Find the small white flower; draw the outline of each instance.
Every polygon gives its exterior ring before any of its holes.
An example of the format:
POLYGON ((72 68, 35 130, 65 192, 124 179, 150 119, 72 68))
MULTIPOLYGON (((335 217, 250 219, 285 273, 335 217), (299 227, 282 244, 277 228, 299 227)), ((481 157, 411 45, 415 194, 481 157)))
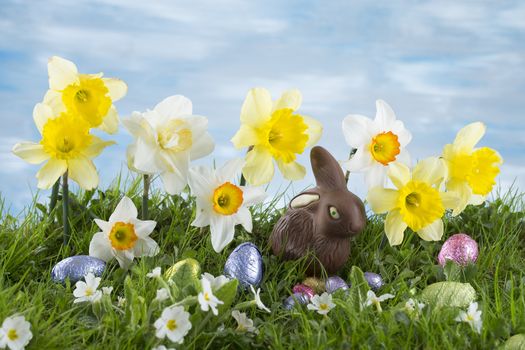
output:
POLYGON ((159 248, 157 244, 153 239, 149 237, 156 225, 156 221, 148 220, 144 221, 137 219, 138 212, 134 204, 130 198, 124 196, 107 222, 96 218, 95 222, 103 232, 95 233, 90 243, 89 255, 99 258, 107 262, 114 258, 117 259, 121 267, 127 269, 132 264, 134 257, 149 256, 154 256, 159 252, 159 248))
POLYGON ((119 296, 117 298, 117 306, 120 307, 124 307, 126 304, 126 298, 119 296))
POLYGON ((155 267, 151 272, 146 274, 146 277, 151 278, 157 278, 161 276, 161 267, 155 267))
POLYGON ((218 315, 217 305, 224 303, 216 298, 212 291, 210 283, 207 279, 203 278, 201 279, 202 291, 198 295, 198 300, 200 304, 202 311, 207 311, 211 308, 214 315, 218 315))
POLYGON ((391 294, 385 294, 378 297, 376 295, 373 291, 369 290, 367 293, 367 299, 365 305, 366 306, 375 305, 377 309, 378 312, 382 312, 382 309, 380 303, 388 299, 394 298, 395 296, 391 294))
POLYGON ((423 309, 426 305, 427 304, 421 303, 420 303, 411 298, 409 298, 405 304, 405 311, 410 315, 418 315, 423 309))
POLYGON ((311 298, 310 303, 306 306, 310 310, 316 310, 319 314, 324 315, 326 315, 330 310, 336 306, 333 302, 332 299, 332 295, 326 292, 325 292, 320 295, 320 296, 316 294, 311 298))
POLYGON ((253 325, 253 320, 247 317, 246 313, 241 313, 237 310, 233 310, 231 314, 233 318, 237 321, 238 324, 237 331, 244 332, 258 333, 258 331, 253 325))
POLYGON ((467 312, 461 311, 459 315, 455 319, 456 321, 469 323, 473 330, 479 334, 481 334, 482 322, 481 316, 482 312, 481 310, 478 310, 478 302, 472 302, 469 306, 467 312))
POLYGON ((166 348, 166 346, 162 345, 158 345, 160 346, 153 347, 152 350, 176 350, 173 348, 166 348))
POLYGON ((220 169, 215 170, 200 166, 190 169, 189 185, 192 193, 196 196, 197 209, 195 219, 191 225, 197 227, 203 227, 210 226, 211 242, 214 250, 219 253, 234 239, 235 225, 241 224, 247 232, 251 232, 253 227, 251 214, 248 208, 263 201, 266 195, 263 189, 244 186, 238 186, 233 184, 236 175, 240 174, 244 163, 243 159, 233 159, 224 164, 220 169))
POLYGON ((410 132, 406 129, 402 121, 396 120, 396 116, 391 108, 385 101, 377 100, 376 105, 377 112, 374 121, 368 118, 360 115, 349 115, 342 121, 343 133, 346 141, 349 145, 357 150, 351 159, 342 163, 343 167, 350 172, 365 172, 365 181, 369 189, 376 186, 385 186, 387 178, 386 174, 390 164, 396 161, 400 162, 408 166, 410 165, 410 157, 405 148, 411 140, 412 136, 410 132))
POLYGON ((184 310, 184 308, 180 306, 171 306, 164 309, 160 318, 155 321, 154 325, 156 329, 156 336, 161 339, 163 339, 167 336, 172 342, 182 344, 185 336, 193 326, 189 320, 190 314, 184 310))
POLYGON ((210 283, 212 290, 217 290, 223 286, 225 284, 231 281, 232 280, 227 277, 223 275, 221 275, 216 277, 206 272, 200 276, 204 279, 207 279, 210 283))
POLYGON ((166 300, 170 298, 170 294, 168 290, 166 288, 162 288, 157 290, 156 296, 155 300, 159 302, 165 301, 166 300))
POLYGON ((101 279, 100 277, 95 277, 93 273, 89 272, 85 277, 85 281, 79 281, 75 283, 76 289, 72 292, 75 297, 74 303, 86 302, 92 302, 90 303, 98 302, 102 296, 102 292, 98 289, 101 279))
POLYGON ((254 285, 250 285, 250 288, 252 292, 254 295, 254 300, 258 307, 258 308, 266 311, 269 313, 271 312, 269 308, 267 308, 261 300, 260 297, 260 288, 258 288, 256 292, 253 286, 254 285))
POLYGON ((33 337, 33 335, 30 329, 31 328, 31 324, 25 320, 25 316, 18 316, 14 315, 10 317, 7 317, 3 322, 2 326, 0 329, 0 348, 4 349, 7 345, 7 347, 12 350, 20 350, 25 348, 33 337))
POLYGON ((102 287, 102 293, 105 295, 110 295, 112 293, 113 289, 113 287, 111 286, 109 287, 102 287))

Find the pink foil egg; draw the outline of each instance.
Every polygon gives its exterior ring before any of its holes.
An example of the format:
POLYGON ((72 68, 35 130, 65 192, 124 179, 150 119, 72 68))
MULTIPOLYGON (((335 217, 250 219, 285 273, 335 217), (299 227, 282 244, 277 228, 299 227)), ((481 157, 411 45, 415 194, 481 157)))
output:
POLYGON ((462 233, 458 233, 453 235, 446 240, 441 249, 438 255, 438 261, 441 266, 445 265, 447 260, 451 260, 460 265, 464 266, 470 263, 474 263, 477 259, 478 255, 478 246, 475 240, 466 234, 462 233))
POLYGON ((292 288, 293 293, 299 293, 304 294, 308 296, 308 298, 312 298, 315 294, 314 290, 310 287, 303 284, 297 284, 292 288))

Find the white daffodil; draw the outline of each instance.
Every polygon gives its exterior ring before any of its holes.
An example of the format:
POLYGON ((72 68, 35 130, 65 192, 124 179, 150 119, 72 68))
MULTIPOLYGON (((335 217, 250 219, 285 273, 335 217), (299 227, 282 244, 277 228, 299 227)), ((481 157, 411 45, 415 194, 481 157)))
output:
POLYGON ((185 336, 193 326, 189 320, 190 314, 185 311, 183 307, 171 305, 173 306, 165 308, 162 313, 160 318, 155 321, 154 325, 156 329, 156 337, 163 339, 167 337, 174 343, 182 344, 185 336))
POLYGON ((21 316, 13 315, 15 316, 8 317, 4 320, 0 329, 0 348, 4 349, 7 345, 7 347, 12 350, 21 350, 25 348, 29 343, 33 336, 33 335, 30 329, 31 328, 31 324, 25 320, 25 316, 21 316))
POLYGON ((123 120, 123 124, 136 139, 134 143, 128 147, 128 163, 131 169, 144 174, 160 174, 166 191, 170 194, 179 194, 187 184, 189 164, 191 160, 201 158, 211 153, 214 148, 214 142, 207 130, 208 121, 206 117, 192 115, 192 104, 190 100, 180 94, 166 98, 152 109, 142 113, 134 112, 130 119, 123 120))
POLYGON ((155 267, 151 272, 146 274, 146 277, 151 278, 157 278, 161 276, 161 267, 155 267))
POLYGON ((394 298, 395 296, 391 294, 385 294, 378 297, 376 295, 373 291, 369 290, 367 293, 367 299, 365 303, 365 306, 375 305, 378 312, 382 312, 382 309, 380 303, 388 299, 394 298))
POLYGON ((107 222, 96 218, 95 222, 103 232, 95 233, 90 243, 89 255, 99 258, 107 262, 113 258, 117 259, 121 267, 126 269, 132 264, 134 257, 149 256, 153 256, 157 254, 159 250, 157 243, 149 237, 156 225, 156 222, 151 220, 144 221, 137 219, 137 209, 131 199, 124 196, 107 222))
POLYGON ((454 319, 458 322, 465 322, 469 324, 476 333, 481 334, 482 322, 481 315, 482 311, 478 309, 478 302, 472 302, 469 306, 467 312, 461 311, 459 315, 454 319))
POLYGON ((117 299, 117 306, 119 307, 123 307, 125 306, 127 302, 125 297, 118 296, 117 299))
POLYGON ((420 303, 411 298, 409 298, 405 304, 404 308, 407 314, 416 316, 420 314, 423 309, 426 305, 427 304, 421 303, 420 303))
POLYGON ((231 314, 233 318, 237 321, 238 326, 236 330, 240 332, 245 332, 258 333, 258 330, 252 325, 254 325, 253 320, 247 317, 246 313, 242 313, 237 310, 233 310, 231 314))
POLYGON ((225 284, 231 281, 231 279, 223 275, 221 275, 216 277, 206 272, 205 273, 201 275, 201 278, 209 280, 212 290, 217 290, 225 284))
POLYGON ((252 292, 254 295, 254 300, 258 308, 262 310, 266 311, 269 313, 271 312, 269 308, 265 306, 260 297, 260 288, 258 288, 256 292, 253 286, 254 285, 250 285, 250 288, 252 292))
POLYGON ((342 163, 343 167, 350 172, 365 172, 365 181, 368 188, 379 186, 386 186, 387 172, 390 163, 398 161, 410 167, 410 156, 405 148, 411 140, 412 136, 410 132, 406 129, 402 121, 396 120, 396 116, 391 108, 385 101, 377 100, 376 103, 377 112, 374 120, 360 115, 348 115, 342 122, 343 133, 346 141, 349 145, 357 150, 351 159, 342 163))
POLYGON ((307 306, 308 309, 317 311, 318 313, 322 315, 326 315, 330 310, 336 306, 333 302, 332 299, 332 295, 326 292, 325 292, 320 295, 320 296, 316 294, 310 299, 310 303, 307 306))
POLYGON ((127 85, 121 80, 113 78, 103 78, 103 73, 93 74, 80 74, 75 64, 72 62, 57 56, 52 56, 48 63, 49 85, 50 89, 46 94, 43 102, 51 107, 55 113, 60 113, 68 111, 80 117, 88 123, 91 128, 99 128, 104 131, 110 133, 115 133, 118 129, 118 115, 113 103, 126 95, 127 91, 127 85))
POLYGON ((266 195, 263 189, 244 186, 238 186, 233 184, 235 176, 240 174, 244 161, 239 158, 226 162, 222 168, 214 170, 200 166, 190 169, 189 183, 192 193, 196 196, 197 210, 196 219, 192 222, 192 226, 201 227, 210 226, 212 246, 216 252, 222 251, 233 239, 236 224, 241 224, 247 232, 252 232, 252 219, 249 207, 263 201, 266 195))
POLYGON ((166 300, 170 298, 170 294, 168 290, 165 288, 160 288, 162 289, 158 289, 156 293, 156 297, 155 300, 159 302, 165 301, 166 300))
POLYGON ((112 292, 113 291, 113 287, 111 286, 109 287, 102 287, 102 294, 106 295, 110 295, 112 292))
POLYGON ((213 314, 217 316, 218 314, 217 306, 224 303, 213 294, 210 282, 206 278, 202 278, 201 281, 202 291, 198 295, 198 300, 202 311, 207 311, 210 309, 212 310, 213 314))
POLYGON ((93 273, 89 272, 85 277, 85 281, 79 281, 75 283, 76 289, 72 292, 75 297, 74 303, 87 302, 92 302, 90 303, 98 302, 102 296, 102 292, 98 289, 101 279, 100 277, 95 277, 93 273))

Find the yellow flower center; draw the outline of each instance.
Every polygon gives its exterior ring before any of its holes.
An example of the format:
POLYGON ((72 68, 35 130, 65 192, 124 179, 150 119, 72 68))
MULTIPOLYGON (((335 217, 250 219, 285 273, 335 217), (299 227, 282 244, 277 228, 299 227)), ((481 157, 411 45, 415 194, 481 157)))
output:
POLYGON ((7 336, 9 340, 14 341, 20 337, 18 335, 16 329, 9 329, 8 333, 7 331, 7 336))
POLYGON ((204 293, 204 297, 205 301, 210 301, 210 298, 209 293, 205 292, 207 293, 204 293))
POLYGON ((90 296, 93 295, 93 291, 92 289, 88 287, 87 289, 86 287, 85 294, 86 296, 90 296))
POLYGON ((191 148, 193 139, 192 138, 192 133, 187 124, 184 120, 178 119, 171 120, 160 128, 157 133, 157 140, 159 145, 164 149, 175 151, 183 151, 191 148))
POLYGON ((328 309, 328 305, 324 303, 321 303, 319 307, 321 311, 322 310, 326 310, 328 309))
POLYGON ((243 194, 242 190, 238 187, 230 183, 231 182, 226 182, 214 190, 213 199, 213 209, 218 213, 222 215, 231 215, 237 212, 243 202, 243 194))
POLYGON ((275 111, 270 119, 258 129, 258 144, 268 147, 272 155, 275 159, 279 159, 286 163, 293 162, 296 158, 296 154, 301 154, 304 150, 309 137, 306 133, 308 127, 302 116, 293 113, 293 109, 284 108, 275 111))
POLYGON ((134 247, 138 238, 135 232, 134 225, 129 223, 120 222, 116 222, 113 226, 109 234, 109 238, 111 242, 112 247, 117 250, 126 250, 130 249, 134 247))
POLYGON ((378 134, 372 138, 372 142, 370 144, 370 151, 373 158, 378 162, 386 166, 389 163, 396 160, 396 156, 400 153, 400 144, 398 141, 398 137, 390 131, 378 134))
POLYGON ((442 200, 438 191, 427 184, 423 182, 415 181, 409 181, 404 187, 399 190, 398 205, 404 222, 414 231, 418 231, 423 228, 432 223, 443 216, 445 210, 443 206, 442 200))
POLYGON ((53 158, 66 160, 77 158, 92 142, 93 136, 89 134, 89 127, 86 123, 70 114, 63 113, 55 119, 49 119, 43 127, 41 143, 45 152, 53 158))
POLYGON ((166 326, 170 331, 174 331, 178 326, 176 321, 177 320, 171 319, 167 322, 166 326))
POLYGON ((102 123, 103 119, 107 114, 112 104, 111 99, 108 94, 109 91, 101 78, 82 74, 79 77, 79 83, 71 84, 66 87, 62 92, 62 100, 67 110, 80 116, 89 123, 90 127, 97 127, 102 123))

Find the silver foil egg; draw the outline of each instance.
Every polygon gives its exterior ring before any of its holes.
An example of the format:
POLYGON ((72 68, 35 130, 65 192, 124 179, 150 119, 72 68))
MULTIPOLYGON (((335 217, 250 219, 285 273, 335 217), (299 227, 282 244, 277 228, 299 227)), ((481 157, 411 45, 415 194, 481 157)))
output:
POLYGON ((348 290, 349 286, 347 284, 343 279, 338 276, 331 276, 326 280, 325 287, 326 291, 331 294, 332 293, 339 289, 346 290, 348 290))
POLYGON ((84 278, 84 276, 91 272, 97 277, 101 276, 105 270, 106 264, 103 260, 91 256, 81 255, 66 258, 57 263, 53 268, 51 272, 51 277, 54 282, 64 283, 64 282, 68 277, 72 283, 74 283, 84 278))
POLYGON ((447 260, 451 260, 460 265, 464 266, 470 263, 474 263, 477 259, 478 255, 478 246, 475 240, 466 234, 462 233, 458 233, 451 236, 445 241, 438 255, 438 261, 441 266, 445 265, 447 260))
POLYGON ((384 284, 384 282, 382 278, 379 274, 371 272, 365 272, 364 275, 365 278, 368 283, 370 288, 375 291, 379 290, 384 284))
POLYGON ((224 267, 224 275, 231 278, 236 278, 242 288, 247 289, 251 284, 255 287, 259 286, 263 278, 264 270, 262 256, 257 246, 249 242, 241 244, 235 248, 229 256, 224 267))
POLYGON ((283 305, 283 306, 286 310, 290 310, 298 303, 302 305, 308 304, 310 299, 308 295, 307 294, 299 293, 295 293, 291 296, 290 296, 284 300, 283 305))

